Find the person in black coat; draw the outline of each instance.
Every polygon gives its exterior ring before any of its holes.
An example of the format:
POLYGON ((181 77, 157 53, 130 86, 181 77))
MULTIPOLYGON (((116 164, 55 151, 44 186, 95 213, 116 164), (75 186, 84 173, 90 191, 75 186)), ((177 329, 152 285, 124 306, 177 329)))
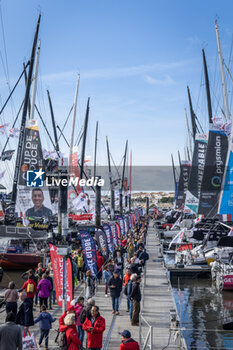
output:
POLYGON ((134 256, 132 259, 131 257, 131 262, 129 266, 130 270, 132 274, 136 273, 138 275, 142 274, 141 273, 141 268, 140 264, 135 262, 136 258, 134 256))
POLYGON ((28 332, 30 326, 34 325, 33 310, 33 301, 31 298, 27 298, 27 294, 24 292, 23 291, 20 295, 21 302, 22 301, 23 301, 19 308, 19 310, 16 316, 16 324, 17 324, 21 325, 22 335, 27 332, 28 332))
POLYGON ((138 275, 135 279, 135 281, 132 286, 132 290, 130 296, 131 301, 132 299, 133 305, 133 311, 131 323, 132 326, 138 326, 139 324, 140 303, 141 299, 141 294, 140 287, 141 277, 139 276, 138 275))
POLYGON ((137 257, 140 261, 142 265, 143 266, 144 266, 146 262, 149 258, 149 256, 145 249, 144 248, 140 246, 138 251, 136 253, 137 257))
POLYGON ((112 309, 113 307, 112 313, 114 313, 117 315, 119 315, 119 299, 122 288, 122 280, 119 276, 119 275, 118 271, 114 271, 113 274, 113 275, 109 280, 108 284, 110 288, 110 293, 112 300, 112 309))

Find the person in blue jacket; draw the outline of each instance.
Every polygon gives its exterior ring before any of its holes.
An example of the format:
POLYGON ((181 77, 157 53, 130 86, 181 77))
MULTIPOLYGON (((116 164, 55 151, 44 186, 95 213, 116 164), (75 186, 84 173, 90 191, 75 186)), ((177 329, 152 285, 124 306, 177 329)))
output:
POLYGON ((51 327, 51 323, 56 321, 56 318, 53 318, 50 313, 48 313, 45 305, 42 305, 41 308, 41 312, 34 322, 35 323, 39 322, 40 334, 40 336, 38 344, 41 345, 42 342, 45 337, 45 346, 47 350, 48 348, 49 334, 51 327))

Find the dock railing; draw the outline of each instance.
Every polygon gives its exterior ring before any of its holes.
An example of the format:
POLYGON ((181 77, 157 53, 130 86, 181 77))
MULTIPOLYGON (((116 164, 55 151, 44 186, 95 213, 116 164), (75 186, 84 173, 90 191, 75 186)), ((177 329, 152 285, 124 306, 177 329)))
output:
POLYGON ((141 311, 139 317, 139 345, 141 350, 145 350, 148 349, 153 350, 153 328, 145 318, 142 314, 142 311, 144 307, 144 291, 146 284, 146 263, 143 270, 143 276, 141 284, 141 292, 142 298, 141 296, 142 301, 141 306, 141 311), (143 335, 142 329, 145 324, 147 331, 145 338, 143 335))
POLYGON ((149 348, 151 350, 153 350, 153 328, 141 313, 140 312, 139 321, 139 345, 141 350, 145 350, 149 348), (144 339, 142 329, 144 323, 148 329, 146 335, 144 339))

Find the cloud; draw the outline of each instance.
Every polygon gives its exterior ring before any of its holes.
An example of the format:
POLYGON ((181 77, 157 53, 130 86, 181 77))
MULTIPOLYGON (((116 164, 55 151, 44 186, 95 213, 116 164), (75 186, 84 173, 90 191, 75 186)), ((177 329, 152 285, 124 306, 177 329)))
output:
MULTIPOLYGON (((155 63, 142 65, 121 67, 104 68, 85 70, 81 70, 80 73, 81 79, 116 79, 120 78, 137 76, 144 75, 150 72, 158 72, 170 70, 181 67, 191 64, 191 61, 183 61, 163 63, 155 63)), ((49 74, 42 77, 44 81, 49 81, 62 80, 67 82, 69 80, 74 80, 74 78, 78 73, 74 71, 65 71, 67 72, 62 72, 49 74)))
POLYGON ((169 86, 175 84, 175 82, 170 76, 166 75, 164 79, 156 79, 148 75, 146 75, 145 78, 146 82, 152 85, 169 86))
POLYGON ((201 39, 197 36, 195 35, 193 36, 187 37, 186 40, 187 43, 191 45, 189 46, 200 45, 202 43, 201 39))

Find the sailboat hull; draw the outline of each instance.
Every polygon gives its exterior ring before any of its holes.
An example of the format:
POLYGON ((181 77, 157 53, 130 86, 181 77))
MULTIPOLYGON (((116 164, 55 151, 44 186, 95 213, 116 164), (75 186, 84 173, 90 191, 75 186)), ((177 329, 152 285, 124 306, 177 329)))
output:
POLYGON ((43 257, 37 254, 29 253, 21 253, 23 254, 15 253, 2 253, 0 257, 0 264, 4 271, 5 270, 22 270, 31 268, 36 267, 39 262, 42 262, 43 258, 43 257))

